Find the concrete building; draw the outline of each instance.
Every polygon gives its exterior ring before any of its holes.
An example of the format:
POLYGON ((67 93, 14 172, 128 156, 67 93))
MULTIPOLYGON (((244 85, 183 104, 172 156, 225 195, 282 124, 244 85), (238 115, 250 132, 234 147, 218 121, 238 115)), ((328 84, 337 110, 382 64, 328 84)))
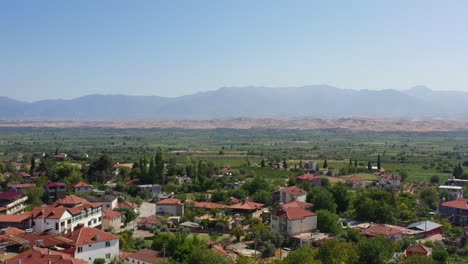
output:
POLYGON ((156 214, 161 215, 179 216, 183 216, 184 214, 184 204, 181 203, 180 200, 173 198, 167 198, 169 199, 164 199, 156 203, 156 214))
POLYGON ((449 200, 455 200, 463 198, 463 187, 459 186, 452 186, 442 185, 437 188, 439 188, 439 192, 444 190, 448 192, 449 196, 449 200))
POLYGON ((439 207, 439 213, 443 216, 447 218, 454 224, 459 226, 464 227, 468 225, 468 199, 459 199, 457 200, 447 201, 440 204, 439 207))
POLYGON ((290 237, 304 233, 309 233, 317 229, 317 216, 315 213, 311 212, 300 206, 290 206, 289 207, 287 203, 285 207, 284 204, 281 209, 272 212, 271 217, 271 231, 280 234, 290 236, 290 237))
POLYGON ((282 188, 280 190, 280 203, 289 203, 295 201, 299 201, 304 202, 306 201, 307 193, 306 191, 296 186, 292 186, 288 187, 282 188))
POLYGON ((105 230, 110 230, 111 232, 115 231, 120 230, 122 223, 122 215, 120 212, 111 210, 105 210, 101 213, 103 214, 102 225, 102 229, 105 230))
POLYGON ((47 200, 51 201, 55 201, 59 199, 65 198, 67 194, 68 188, 66 184, 61 182, 48 182, 44 187, 45 193, 47 200))
POLYGON ((21 191, 6 191, 8 192, 1 193, 0 196, 0 214, 6 214, 10 215, 15 214, 21 214, 25 211, 24 210, 26 207, 25 203, 28 199, 28 197, 24 195, 21 191))
POLYGON ((74 255, 75 258, 87 261, 89 264, 93 263, 95 259, 101 258, 106 260, 107 264, 112 260, 118 260, 120 251, 119 250, 119 237, 109 233, 100 230, 95 228, 84 227, 76 230, 65 237, 72 240, 75 242, 74 255))
POLYGON ((83 182, 79 182, 75 184, 71 187, 73 189, 76 194, 84 193, 88 193, 93 191, 93 186, 87 183, 83 182))

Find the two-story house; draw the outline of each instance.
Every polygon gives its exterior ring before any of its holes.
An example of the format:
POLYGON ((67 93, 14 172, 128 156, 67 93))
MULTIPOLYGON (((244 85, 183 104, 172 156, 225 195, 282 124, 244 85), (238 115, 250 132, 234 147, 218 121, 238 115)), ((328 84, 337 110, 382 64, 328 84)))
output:
POLYGON ((459 226, 464 227, 468 225, 468 199, 457 199, 459 200, 455 200, 443 202, 439 205, 439 212, 443 217, 447 218, 454 224, 459 226))
POLYGON ((184 214, 184 205, 179 199, 173 198, 167 198, 169 199, 164 199, 156 203, 156 214, 161 215, 179 216, 183 216, 184 214))
POLYGON ((307 192, 304 190, 296 186, 292 186, 288 187, 282 188, 280 190, 280 203, 289 203, 294 201, 298 201, 305 202, 306 200, 307 192))
POLYGON ((317 186, 321 186, 321 177, 318 175, 307 173, 308 174, 301 175, 296 177, 296 181, 299 182, 308 182, 317 186))
POLYGON ((75 247, 73 256, 78 259, 84 260, 91 264, 95 261, 94 260, 99 258, 104 259, 108 262, 119 259, 119 237, 109 233, 100 230, 95 228, 84 227, 74 231, 65 237, 72 240, 76 243, 74 245, 75 247))
POLYGON ((272 232, 288 236, 293 236, 298 235, 304 233, 308 233, 312 232, 317 229, 317 216, 316 214, 305 209, 307 203, 299 202, 292 202, 291 205, 287 204, 283 205, 280 209, 272 212, 271 215, 271 230, 272 232))
POLYGON ((450 200, 455 200, 463 198, 463 187, 459 186, 450 186, 442 185, 438 187, 440 193, 442 191, 447 191, 449 197, 447 198, 450 200))
POLYGON ((62 182, 48 182, 48 183, 44 185, 45 195, 48 201, 55 201, 59 199, 65 198, 67 194, 68 188, 66 184, 62 182))
POLYGON ((71 187, 74 191, 77 194, 84 193, 88 193, 93 191, 93 186, 87 183, 83 182, 79 182, 71 186, 71 187))
POLYGON ((161 194, 162 190, 162 186, 158 184, 146 184, 144 185, 138 185, 138 188, 143 191, 147 193, 151 198, 153 198, 161 194))
POLYGON ((9 214, 7 215, 16 214, 21 214, 24 212, 25 206, 26 208, 25 203, 28 199, 28 197, 24 195, 21 191, 6 191, 8 192, 1 193, 0 196, 0 214, 9 214))

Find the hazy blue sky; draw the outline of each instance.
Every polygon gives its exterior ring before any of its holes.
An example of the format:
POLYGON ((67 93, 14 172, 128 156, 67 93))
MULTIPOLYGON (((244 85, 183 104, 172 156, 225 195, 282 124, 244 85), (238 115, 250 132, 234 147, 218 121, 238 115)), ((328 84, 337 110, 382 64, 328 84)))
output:
POLYGON ((468 90, 468 1, 321 1, 219 1, 115 1, 40 1, 0 0, 0 95, 26 100, 35 100, 47 98, 70 98, 93 93, 112 93, 175 96, 216 89, 223 86, 299 86, 324 83, 344 88, 361 89, 405 89, 415 85, 424 84, 435 89, 468 90))

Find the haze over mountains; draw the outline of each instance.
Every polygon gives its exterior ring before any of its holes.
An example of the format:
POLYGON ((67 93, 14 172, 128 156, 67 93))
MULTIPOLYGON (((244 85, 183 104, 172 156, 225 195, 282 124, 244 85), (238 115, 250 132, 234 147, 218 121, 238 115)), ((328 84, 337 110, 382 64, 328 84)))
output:
POLYGON ((423 86, 415 87, 405 91, 389 90, 356 90, 342 89, 326 85, 315 85, 313 86, 278 88, 256 87, 232 87, 173 98, 153 96, 101 95, 89 95, 70 100, 46 100, 29 103, 19 101, 6 97, 0 97, 0 119, 8 120, 163 120, 202 119, 248 117, 303 117, 307 116, 322 117, 346 117, 350 116, 377 117, 440 117, 453 116, 462 117, 468 115, 468 93, 459 91, 435 91, 423 86))

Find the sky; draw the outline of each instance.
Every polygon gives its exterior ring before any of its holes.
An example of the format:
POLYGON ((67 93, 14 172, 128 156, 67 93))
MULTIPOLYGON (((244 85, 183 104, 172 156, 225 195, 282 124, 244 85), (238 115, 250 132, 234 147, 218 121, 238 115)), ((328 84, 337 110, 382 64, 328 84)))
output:
POLYGON ((285 87, 324 84, 353 89, 407 89, 416 85, 424 85, 437 90, 468 90, 468 1, 358 1, 283 1, 239 0, 233 1, 213 0, 181 1, 177 0, 125 1, 114 0, 90 1, 48 1, 0 0, 0 95, 27 101, 61 98, 67 99, 89 94, 114 94, 176 96, 234 86, 252 86, 285 87))

